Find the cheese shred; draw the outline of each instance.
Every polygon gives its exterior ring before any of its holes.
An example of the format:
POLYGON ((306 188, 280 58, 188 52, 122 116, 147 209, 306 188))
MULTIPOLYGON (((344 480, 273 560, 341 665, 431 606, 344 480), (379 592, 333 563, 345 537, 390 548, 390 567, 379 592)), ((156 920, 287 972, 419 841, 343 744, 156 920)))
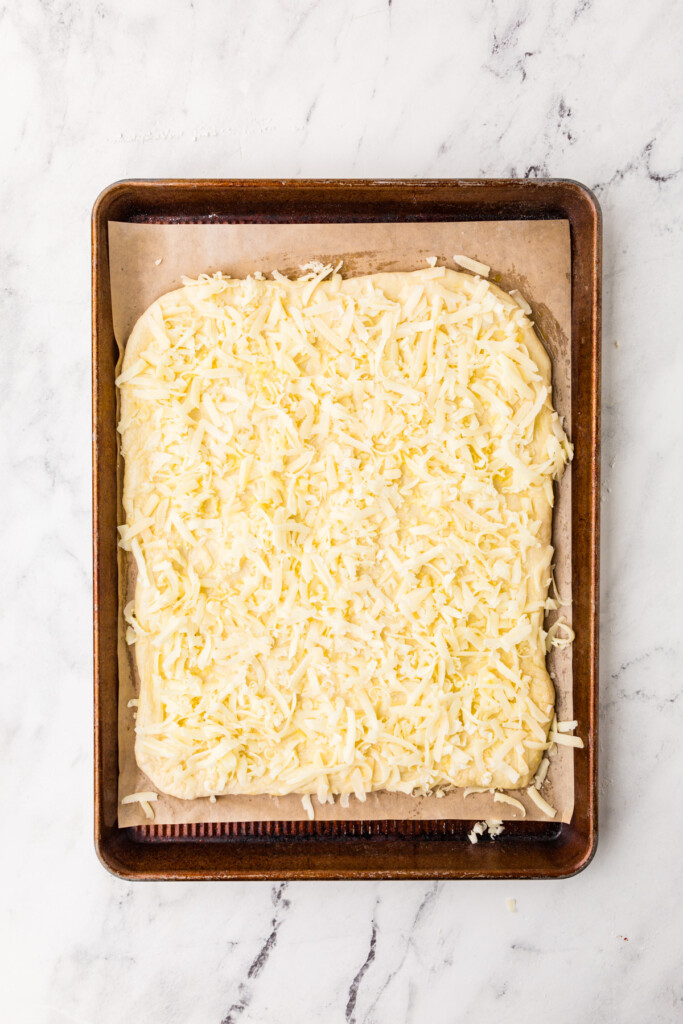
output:
POLYGON ((526 791, 529 797, 536 806, 546 815, 551 818, 555 818, 557 812, 540 794, 538 790, 535 786, 531 786, 526 791))
POLYGON ((500 802, 508 804, 521 812, 523 817, 526 816, 526 811, 523 804, 518 800, 502 792, 496 791, 494 794, 494 802, 500 802))
POLYGON ((151 820, 154 819, 154 812, 151 804, 158 799, 158 793, 151 791, 139 792, 127 795, 121 799, 121 804, 126 805, 135 803, 139 803, 142 810, 146 818, 151 820))
MULTIPOLYGON (((562 646, 572 634, 567 624, 542 631, 551 573, 550 523, 554 485, 573 452, 551 403, 550 360, 518 304, 485 279, 435 266, 411 273, 343 279, 333 266, 314 263, 300 280, 204 276, 159 299, 137 323, 126 349, 120 378, 125 521, 119 531, 128 571, 136 575, 135 597, 123 613, 141 679, 136 722, 136 758, 158 789, 183 798, 228 794, 300 794, 310 818, 313 794, 322 804, 337 794, 362 798, 370 791, 429 792, 454 787, 513 789, 529 787, 541 759, 553 717, 554 691, 545 666, 546 644, 562 646)), ((456 256, 468 270, 488 275, 485 265, 456 256)), ((560 730, 553 741, 580 745, 560 730)))
POLYGON ((464 255, 454 255, 453 258, 454 262, 459 266, 483 277, 488 277, 490 270, 489 266, 464 255))

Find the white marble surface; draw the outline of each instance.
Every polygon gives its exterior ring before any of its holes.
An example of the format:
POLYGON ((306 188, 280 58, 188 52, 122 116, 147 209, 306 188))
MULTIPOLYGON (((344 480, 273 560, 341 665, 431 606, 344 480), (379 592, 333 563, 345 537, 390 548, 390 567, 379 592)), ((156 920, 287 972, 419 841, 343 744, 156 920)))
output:
POLYGON ((681 692, 681 405, 680 270, 682 200, 679 57, 683 24, 680 4, 622 4, 615 0, 461 2, 260 0, 255 2, 23 0, 0 8, 0 248, 2 556, 1 872, 2 916, 0 927, 3 1020, 36 1024, 202 1024, 319 1021, 520 1021, 530 1014, 557 1022, 666 1022, 683 1020, 681 814, 683 703, 681 692), (91 641, 89 309, 89 213, 99 189, 123 176, 567 176, 594 187, 605 215, 601 844, 593 864, 578 878, 557 883, 339 884, 126 884, 104 873, 91 844, 91 641), (519 901, 516 915, 505 909, 507 896, 519 901))

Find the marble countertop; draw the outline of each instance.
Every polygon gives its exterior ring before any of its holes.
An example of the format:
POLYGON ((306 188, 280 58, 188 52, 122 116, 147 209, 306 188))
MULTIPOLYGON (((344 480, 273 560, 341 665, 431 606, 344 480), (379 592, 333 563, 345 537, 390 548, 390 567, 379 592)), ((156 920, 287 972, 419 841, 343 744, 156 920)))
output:
POLYGON ((4 1020, 34 1024, 259 1024, 265 1022, 519 1021, 535 1011, 552 1021, 629 1022, 683 1020, 681 816, 677 809, 683 775, 681 678, 683 596, 678 502, 682 500, 680 395, 683 354, 678 297, 682 215, 680 56, 683 28, 680 6, 593 0, 559 3, 388 0, 219 2, 26 0, 0 8, 0 72, 5 100, 0 113, 0 247, 2 550, 2 808, 0 945, 4 1020), (103 871, 92 847, 89 215, 95 197, 109 182, 124 177, 295 176, 549 176, 577 178, 595 190, 604 211, 604 264, 601 839, 596 858, 583 875, 558 883, 126 884, 103 871))

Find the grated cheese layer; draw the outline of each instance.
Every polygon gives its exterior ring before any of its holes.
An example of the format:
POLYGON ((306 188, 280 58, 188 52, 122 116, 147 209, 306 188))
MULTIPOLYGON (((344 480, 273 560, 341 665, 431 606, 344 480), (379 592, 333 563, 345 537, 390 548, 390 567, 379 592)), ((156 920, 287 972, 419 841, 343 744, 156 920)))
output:
POLYGON ((321 800, 378 790, 412 792, 454 786, 514 789, 529 786, 547 744, 555 696, 546 668, 543 623, 551 574, 553 485, 572 452, 551 401, 549 358, 519 304, 486 280, 442 268, 348 279, 316 265, 300 280, 204 276, 156 301, 138 322, 127 345, 120 378, 125 523, 119 540, 136 572, 135 595, 124 613, 140 679, 136 732, 137 762, 160 791, 185 798, 225 794, 315 794, 321 800))

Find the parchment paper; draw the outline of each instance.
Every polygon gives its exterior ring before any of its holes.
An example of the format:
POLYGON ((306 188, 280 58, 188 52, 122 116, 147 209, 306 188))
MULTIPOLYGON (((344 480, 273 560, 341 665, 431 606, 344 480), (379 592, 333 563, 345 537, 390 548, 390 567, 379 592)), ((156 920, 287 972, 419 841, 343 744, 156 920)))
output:
MULTIPOLYGON (((571 267, 569 223, 561 220, 442 223, 281 224, 277 225, 233 224, 174 225, 109 223, 110 266, 114 333, 121 352, 136 320, 156 298, 182 284, 182 277, 220 270, 236 278, 261 270, 265 275, 274 269, 298 277, 300 265, 316 258, 329 263, 343 260, 342 275, 351 276, 383 271, 407 271, 424 267, 427 256, 437 256, 439 263, 458 270, 452 254, 464 254, 491 266, 490 279, 506 291, 517 288, 532 306, 534 321, 550 355, 553 367, 553 401, 571 437, 571 267)), ((503 803, 494 803, 492 794, 474 794, 465 799, 460 789, 441 797, 414 797, 383 792, 369 794, 364 803, 351 796, 348 809, 312 800, 317 819, 340 819, 520 819, 520 812, 503 803)), ((305 820, 300 797, 232 796, 186 801, 160 794, 153 806, 157 824, 260 820, 305 820)), ((139 689, 132 649, 127 646, 121 613, 119 619, 119 799, 133 792, 155 790, 134 759, 134 713, 127 703, 139 689)), ((553 523, 556 579, 561 596, 569 597, 571 582, 571 498, 569 468, 558 487, 553 523)), ((573 748, 560 747, 552 762, 542 793, 558 811, 557 820, 569 822, 574 806, 573 748)), ((557 719, 572 718, 572 653, 571 648, 553 651, 547 662, 555 681, 557 719)), ((134 580, 128 560, 119 556, 119 608, 130 598, 134 580)), ((119 827, 149 824, 138 804, 119 805, 119 827)), ((522 791, 511 791, 525 805, 527 820, 547 820, 522 791)), ((119 464, 119 522, 124 522, 121 501, 122 468, 119 464)), ((571 622, 571 608, 562 608, 563 614, 571 622)))

